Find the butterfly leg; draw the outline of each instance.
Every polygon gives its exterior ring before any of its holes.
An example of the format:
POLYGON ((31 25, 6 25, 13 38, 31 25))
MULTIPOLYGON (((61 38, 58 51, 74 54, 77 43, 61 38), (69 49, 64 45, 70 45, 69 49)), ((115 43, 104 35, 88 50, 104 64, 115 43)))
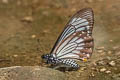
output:
POLYGON ((59 69, 61 66, 56 65, 52 68, 55 69, 59 69))

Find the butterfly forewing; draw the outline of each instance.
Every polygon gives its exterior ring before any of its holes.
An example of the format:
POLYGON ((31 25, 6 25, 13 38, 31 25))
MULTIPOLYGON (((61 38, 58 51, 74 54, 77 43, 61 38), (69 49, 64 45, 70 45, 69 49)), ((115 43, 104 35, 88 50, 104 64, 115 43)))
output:
POLYGON ((74 15, 73 16, 67 24, 65 28, 59 37, 53 48, 51 52, 51 54, 54 54, 57 58, 62 59, 68 59, 66 58, 73 59, 81 59, 81 60, 85 58, 89 58, 91 56, 93 48, 93 40, 92 36, 93 22, 93 13, 92 9, 88 8, 87 9, 83 9, 79 11, 74 15))

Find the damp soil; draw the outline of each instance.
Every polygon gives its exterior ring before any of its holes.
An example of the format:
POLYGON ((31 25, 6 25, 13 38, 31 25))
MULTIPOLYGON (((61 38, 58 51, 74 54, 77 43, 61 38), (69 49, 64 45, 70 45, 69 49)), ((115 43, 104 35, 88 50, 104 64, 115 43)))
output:
POLYGON ((53 46, 59 35, 62 31, 65 25, 72 15, 77 11, 81 9, 86 7, 90 7, 94 9, 95 22, 93 32, 93 36, 95 41, 95 45, 94 52, 90 60, 84 63, 80 70, 76 71, 65 72, 68 80, 80 80, 78 79, 85 80, 119 80, 120 71, 119 66, 120 68, 120 36, 119 38, 120 30, 120 22, 119 24, 120 18, 120 1, 118 0, 115 1, 113 0, 106 1, 102 0, 70 0, 72 1, 66 0, 15 0, 1 0, 0 3, 0 67, 17 66, 34 66, 38 65, 40 66, 44 66, 46 65, 42 62, 41 55, 46 54, 44 53, 49 53, 53 46), (113 61, 117 64, 116 65, 111 67, 107 64, 112 61, 113 61), (100 61, 102 61, 107 63, 103 65, 99 65, 96 63, 100 61), (106 68, 108 72, 110 71, 110 73, 105 72, 106 71, 100 72, 101 67, 102 68, 106 68))

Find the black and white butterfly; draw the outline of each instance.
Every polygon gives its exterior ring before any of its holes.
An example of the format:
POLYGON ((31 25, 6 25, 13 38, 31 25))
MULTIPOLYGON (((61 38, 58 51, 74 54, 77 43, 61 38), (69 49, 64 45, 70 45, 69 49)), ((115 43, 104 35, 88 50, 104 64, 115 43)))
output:
POLYGON ((84 9, 83 9, 79 11, 74 15, 73 16, 67 24, 64 29, 60 36, 58 38, 53 48, 50 53, 51 54, 48 54, 42 55, 42 58, 47 62, 45 63, 52 64, 56 65, 60 67, 62 67, 60 66, 75 68, 73 69, 78 69, 79 67, 79 66, 76 61, 76 60, 80 60, 84 61, 90 58, 92 54, 93 50, 94 44, 92 36, 92 32, 94 20, 94 17, 93 12, 91 8, 86 8, 84 9))

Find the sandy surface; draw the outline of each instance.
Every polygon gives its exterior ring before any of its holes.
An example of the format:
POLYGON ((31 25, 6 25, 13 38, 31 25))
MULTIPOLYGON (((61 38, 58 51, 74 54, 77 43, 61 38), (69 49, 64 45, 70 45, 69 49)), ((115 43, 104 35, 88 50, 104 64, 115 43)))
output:
POLYGON ((49 53, 57 38, 67 22, 74 13, 79 10, 86 7, 90 7, 93 8, 95 16, 95 23, 94 27, 93 34, 95 41, 95 49, 92 58, 83 65, 85 66, 80 68, 84 70, 82 70, 67 72, 64 73, 67 74, 67 79, 70 80, 80 80, 78 79, 85 80, 119 80, 120 71, 119 66, 120 68, 120 44, 120 36, 119 38, 120 30, 120 22, 119 24, 120 18, 120 1, 118 0, 70 0, 72 1, 66 0, 44 0, 46 1, 40 0, 1 0, 0 3, 0 67, 17 66, 35 66, 37 65, 41 66, 45 66, 42 61, 40 56, 46 53, 49 53), (112 61, 116 62, 115 63, 115 66, 111 66, 108 64, 112 61), (105 68, 102 73, 101 70, 102 68, 105 68), (99 66, 99 61, 103 61, 100 64, 99 66))

